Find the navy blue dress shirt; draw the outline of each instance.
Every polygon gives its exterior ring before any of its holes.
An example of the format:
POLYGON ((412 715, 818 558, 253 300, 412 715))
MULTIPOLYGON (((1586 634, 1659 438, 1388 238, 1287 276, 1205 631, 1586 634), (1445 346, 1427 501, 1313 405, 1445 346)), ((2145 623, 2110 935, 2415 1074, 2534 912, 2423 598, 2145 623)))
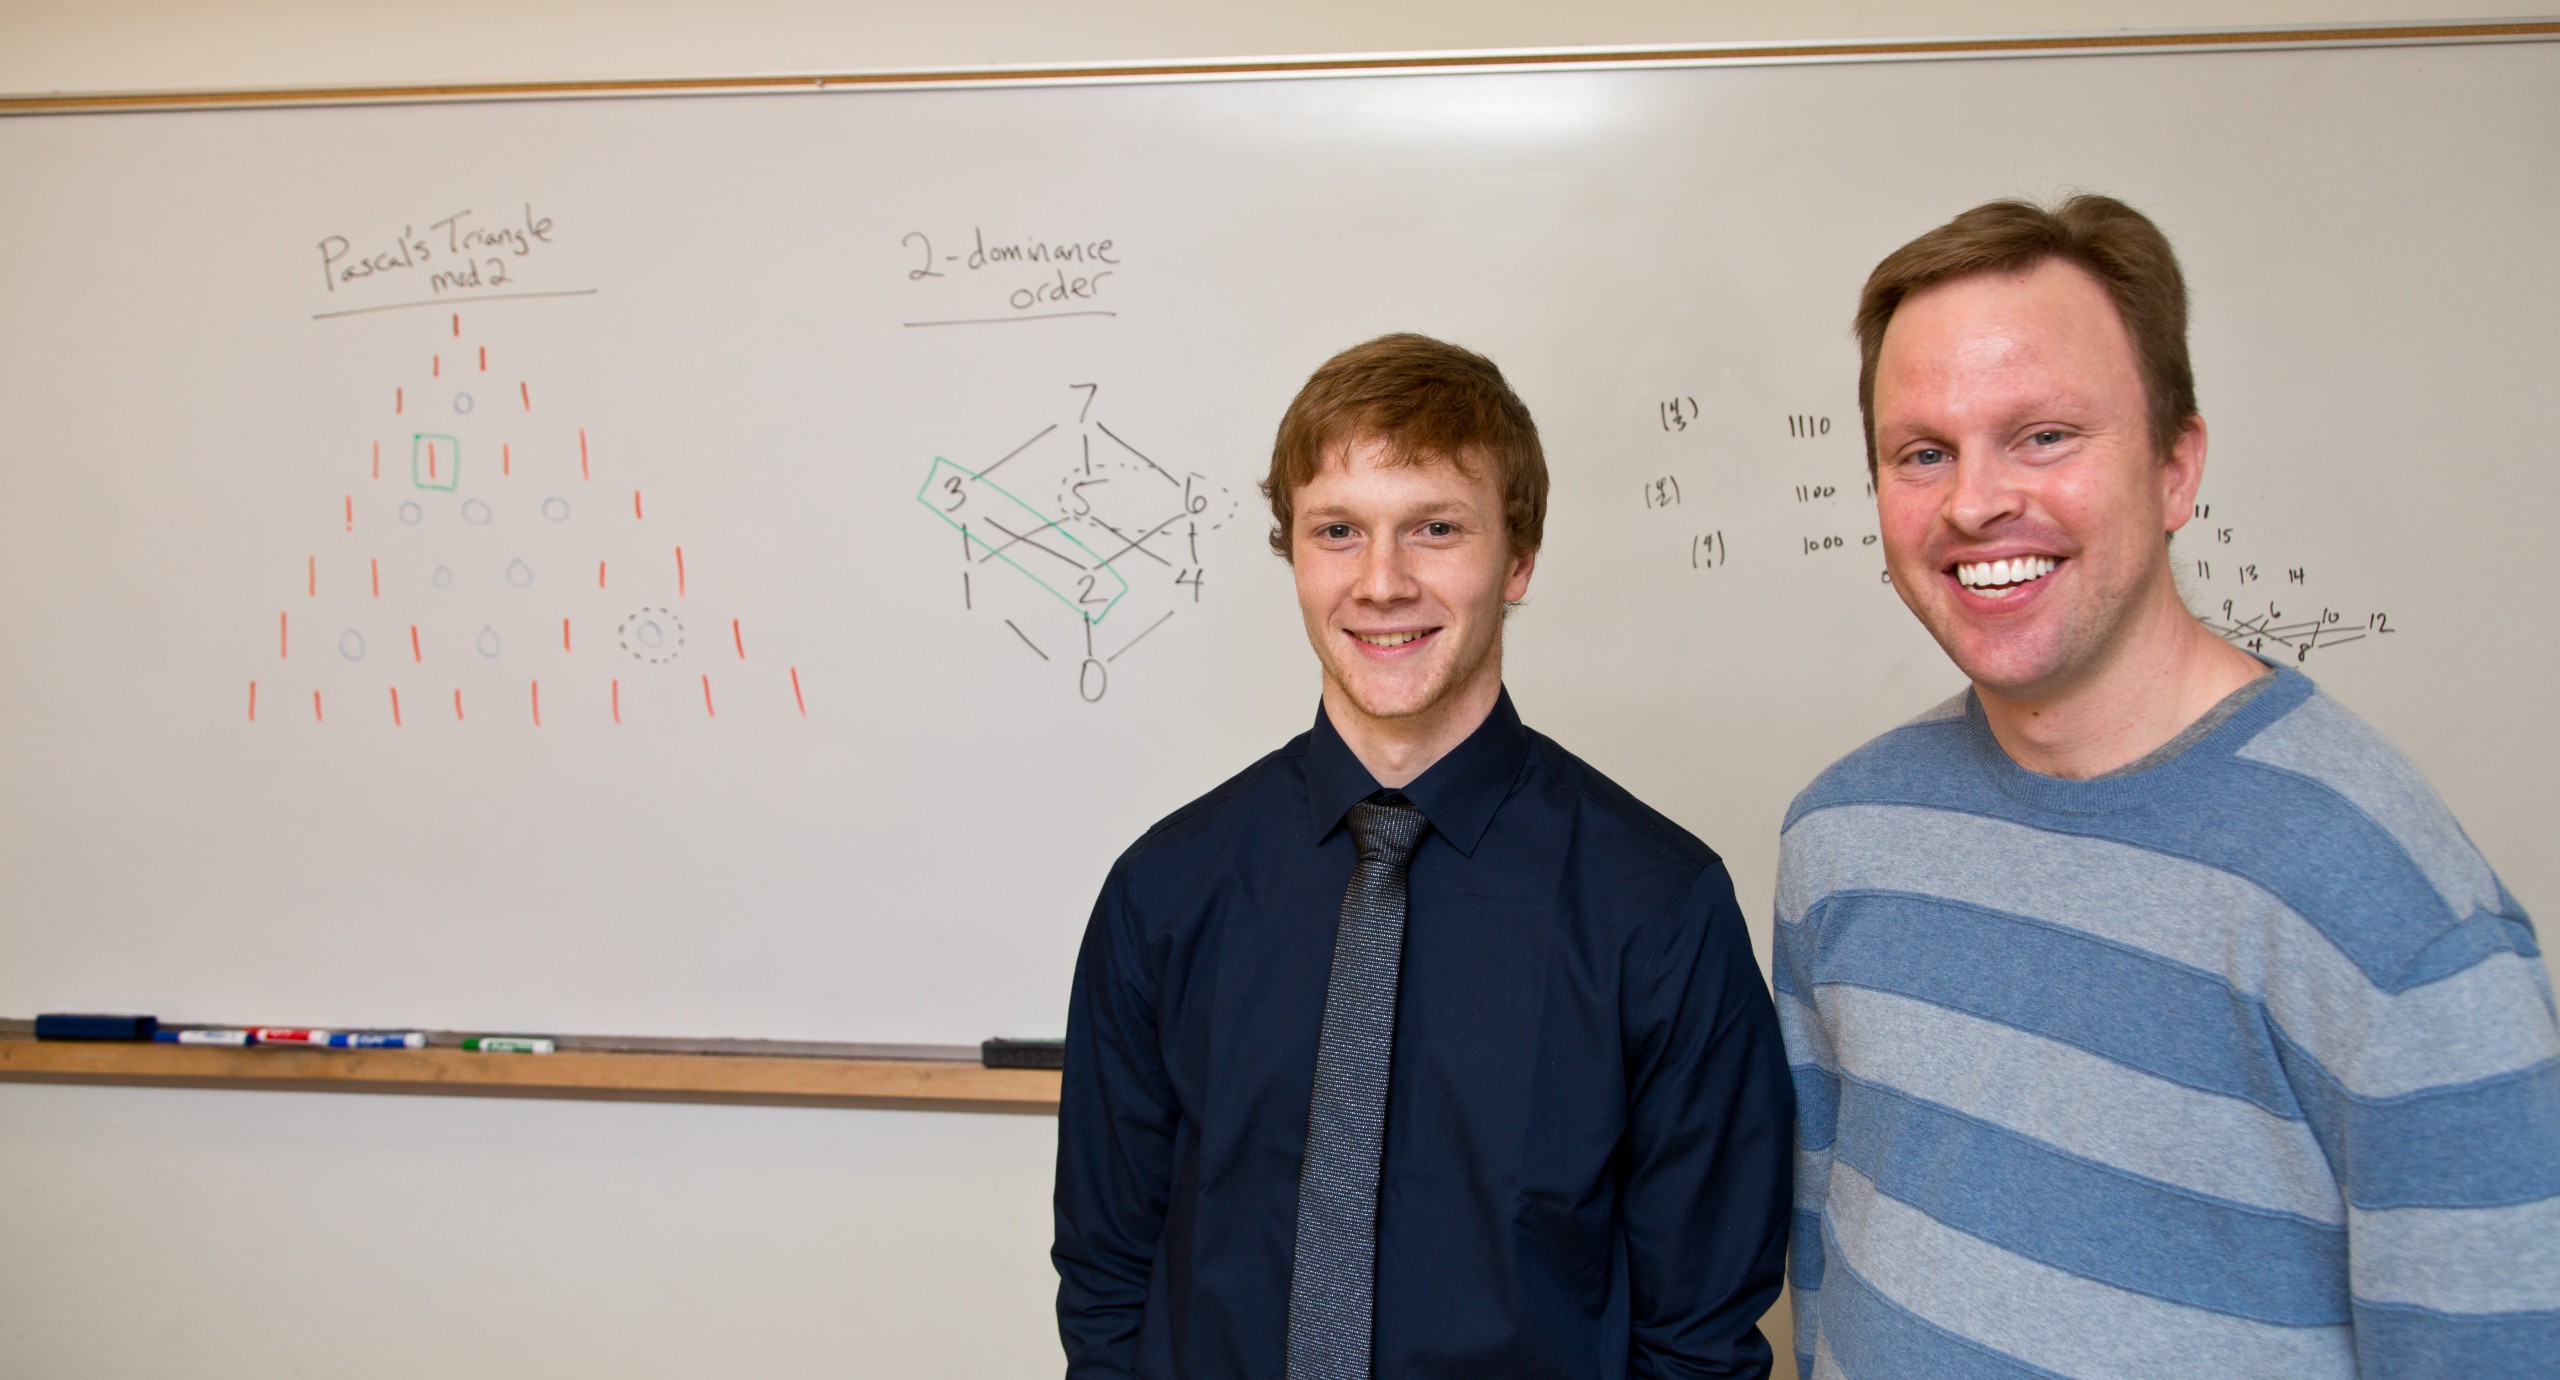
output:
MULTIPOLYGON (((1380 1194, 1373 1374, 1379 1378, 1763 1376, 1772 1354, 1754 1326, 1779 1290, 1790 1194, 1792 1095, 1776 1021, 1723 865, 1709 848, 1520 721, 1506 694, 1472 736, 1402 790, 1431 823, 1412 862, 1380 1194)), ((1071 1377, 1212 1380, 1282 1376, 1294 1224, 1319 1031, 1339 909, 1356 857, 1344 813, 1381 789, 1320 712, 1313 729, 1152 828, 1116 863, 1097 902, 1077 965, 1068 1028, 1055 1208, 1060 1321, 1071 1377)))

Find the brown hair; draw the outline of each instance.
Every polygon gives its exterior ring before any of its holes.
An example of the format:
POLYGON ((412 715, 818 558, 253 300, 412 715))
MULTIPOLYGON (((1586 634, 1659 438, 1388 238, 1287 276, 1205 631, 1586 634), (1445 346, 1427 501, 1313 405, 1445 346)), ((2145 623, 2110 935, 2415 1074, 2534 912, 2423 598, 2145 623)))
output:
POLYGON ((1269 544, 1284 560, 1291 557, 1294 494, 1319 473, 1329 447, 1366 439, 1386 443, 1390 465, 1450 464, 1472 480, 1479 476, 1478 463, 1490 463, 1502 494, 1509 545, 1515 554, 1533 552, 1541 545, 1549 482, 1535 421, 1490 360, 1462 348, 1415 333, 1381 336, 1336 354, 1311 375, 1280 420, 1268 474, 1261 487, 1275 517, 1269 544))
POLYGON ((1874 406, 1875 377, 1884 337, 1892 316, 1906 298, 1936 284, 1981 274, 2023 272, 2049 259, 2064 260, 2090 273, 2106 290, 2133 344, 2148 406, 2148 422, 2154 449, 2164 457, 2197 406, 2187 340, 2188 298, 2182 274, 2168 240, 2151 220, 2118 199, 2080 193, 2049 210, 2022 200, 1997 200, 1973 208, 1897 249, 1874 268, 1861 293, 1854 326, 1861 353, 1859 396, 1871 477, 1877 466, 1874 406))

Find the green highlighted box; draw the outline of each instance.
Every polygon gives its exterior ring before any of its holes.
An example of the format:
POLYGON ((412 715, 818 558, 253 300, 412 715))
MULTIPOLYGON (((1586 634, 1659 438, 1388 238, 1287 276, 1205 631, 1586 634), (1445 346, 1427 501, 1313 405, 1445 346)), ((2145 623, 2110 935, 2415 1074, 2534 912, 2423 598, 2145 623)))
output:
POLYGON ((460 446, 457 438, 447 435, 419 433, 413 435, 412 460, 412 480, 415 488, 451 491, 458 485, 460 446))
POLYGON ((1047 519, 996 483, 938 456, 916 498, 962 534, 974 561, 992 556, 1041 586, 1091 624, 1099 624, 1129 589, 1109 559, 1093 551, 1063 526, 1065 518, 1047 519))

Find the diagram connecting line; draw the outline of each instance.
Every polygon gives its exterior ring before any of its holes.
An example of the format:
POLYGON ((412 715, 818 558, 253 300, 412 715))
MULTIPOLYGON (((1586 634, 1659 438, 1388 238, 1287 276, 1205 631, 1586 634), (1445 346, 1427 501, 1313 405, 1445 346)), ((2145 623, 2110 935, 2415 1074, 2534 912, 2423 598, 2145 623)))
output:
POLYGON ((1001 554, 1015 545, 1026 545, 1050 555, 1079 571, 1085 571, 1087 567, 1033 539, 1036 533, 1054 528, 1059 524, 1054 520, 1026 534, 1017 534, 992 519, 985 519, 987 525, 1012 538, 1003 547, 991 547, 985 555, 979 558, 981 563, 1001 554))
POLYGON ((1169 610, 1104 660, 1106 664, 1115 661, 1119 655, 1124 654, 1174 615, 1174 610, 1169 610))
POLYGON ((1050 660, 1048 654, 1037 646, 1020 627, 1009 618, 1005 618, 1005 623, 1017 636, 1028 647, 1045 662, 1050 660))
POLYGON ((972 482, 983 481, 986 475, 1024 452, 1057 429, 1057 424, 1053 423, 999 459, 970 476, 972 482))
POLYGON ((1129 541, 1127 545, 1101 562, 1103 566, 1111 566, 1121 556, 1127 554, 1130 550, 1139 549, 1144 542, 1161 533, 1175 521, 1180 520, 1189 514, 1177 513, 1137 538, 1129 541))
POLYGON ((1181 482, 1161 466, 1114 433, 1104 424, 1097 422, 1093 426, 1121 447, 1146 464, 1178 489, 1182 487, 1181 482))
POLYGON ((1123 550, 1135 550, 1156 560, 1170 569, 1174 564, 1144 545, 1145 538, 1133 540, 1122 530, 1096 515, 1086 514, 1085 519, 1130 545, 1123 550))
POLYGON ((2322 617, 2285 623, 2270 623, 2268 615, 2230 621, 2202 620, 2207 627, 2226 639, 2235 642, 2253 638, 2263 638, 2288 647, 2312 648, 2341 646, 2367 638, 2370 634, 2365 628, 2352 624, 2342 624, 2324 611, 2322 617))
POLYGON ((2323 627, 2301 623, 2266 626, 2242 623, 2214 627, 2223 637, 2232 640, 2259 637, 2287 646, 2334 647, 2365 639, 2369 634, 2361 630, 2325 636, 2323 627))

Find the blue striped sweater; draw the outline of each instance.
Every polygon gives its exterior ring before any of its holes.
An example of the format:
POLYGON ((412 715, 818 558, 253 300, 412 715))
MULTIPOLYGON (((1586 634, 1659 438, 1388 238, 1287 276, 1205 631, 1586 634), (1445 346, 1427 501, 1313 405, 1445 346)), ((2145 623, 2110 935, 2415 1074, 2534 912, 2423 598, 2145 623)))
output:
POLYGON ((1998 747, 1969 695, 1877 739, 1825 771, 1788 811, 1778 887, 1775 985, 1799 1098, 1799 1154, 1792 1270, 1799 1365, 1814 1380, 1933 1380, 1937 1377, 2560 1377, 2560 1049, 2549 982, 2527 919, 2418 772, 2375 731, 2290 669, 2224 724, 2169 762, 2116 780, 2066 781, 2021 770, 1998 747))

